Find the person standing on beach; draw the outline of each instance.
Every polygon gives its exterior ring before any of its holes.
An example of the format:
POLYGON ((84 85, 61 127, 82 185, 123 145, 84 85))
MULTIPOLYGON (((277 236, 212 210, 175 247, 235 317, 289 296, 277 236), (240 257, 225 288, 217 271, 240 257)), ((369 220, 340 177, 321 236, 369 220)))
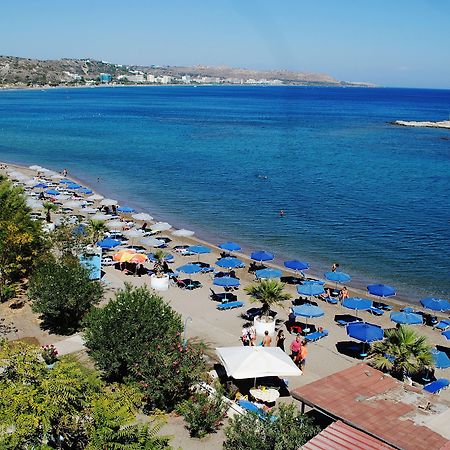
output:
POLYGON ((269 337, 269 333, 266 329, 264 337, 262 341, 262 346, 265 347, 270 347, 271 345, 272 340, 270 336, 269 337))
POLYGON ((278 332, 276 339, 276 346, 280 348, 284 351, 285 351, 284 345, 285 339, 284 333, 282 329, 281 328, 278 332))
POLYGON ((250 346, 255 346, 256 335, 256 331, 254 327, 252 326, 251 325, 248 329, 248 333, 250 338, 250 346))
POLYGON ((307 341, 303 340, 299 354, 298 354, 295 362, 299 365, 298 366, 303 373, 304 369, 306 363, 306 359, 308 354, 307 341))
POLYGON ((301 344, 302 346, 301 339, 301 335, 299 334, 298 333, 295 339, 291 344, 290 346, 291 354, 291 358, 294 362, 295 361, 301 349, 301 344))
POLYGON ((241 340, 244 346, 250 346, 251 339, 250 338, 250 332, 248 324, 244 324, 241 334, 241 340))
POLYGON ((332 264, 331 270, 332 272, 336 272, 339 267, 339 263, 336 263, 336 262, 332 264))

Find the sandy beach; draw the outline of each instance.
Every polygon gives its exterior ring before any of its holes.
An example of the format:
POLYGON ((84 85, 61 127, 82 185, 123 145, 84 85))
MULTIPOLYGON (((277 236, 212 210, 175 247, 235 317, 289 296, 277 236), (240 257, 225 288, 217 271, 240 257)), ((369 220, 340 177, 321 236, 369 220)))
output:
MULTIPOLYGON (((216 310, 217 303, 210 299, 210 288, 219 293, 224 291, 220 288, 213 285, 213 274, 196 274, 191 277, 203 283, 201 288, 192 290, 180 289, 172 284, 168 291, 159 293, 187 322, 186 337, 191 338, 198 338, 203 340, 213 349, 217 347, 242 345, 239 338, 244 321, 240 315, 251 307, 260 305, 253 305, 243 288, 256 280, 247 270, 251 261, 249 257, 238 252, 233 253, 245 262, 246 268, 236 270, 236 275, 241 279, 241 286, 234 294, 245 303, 245 307, 226 311, 216 310)), ((339 352, 336 343, 350 341, 346 333, 345 327, 339 327, 335 322, 335 315, 354 314, 354 312, 337 305, 332 305, 320 300, 314 299, 326 314, 322 317, 308 321, 313 325, 329 330, 329 335, 321 340, 309 344, 309 355, 303 376, 289 379, 289 389, 294 389, 356 364, 362 361, 339 352)), ((39 330, 39 322, 34 316, 32 324, 24 325, 23 317, 33 318, 28 305, 19 310, 11 310, 4 303, 0 308, 0 312, 6 319, 15 323, 19 331, 10 333, 7 337, 13 339, 36 336, 41 345, 61 339, 39 330)), ((213 266, 220 256, 221 249, 215 245, 196 238, 177 238, 171 235, 171 230, 160 234, 173 240, 166 250, 174 255, 174 261, 170 267, 174 269, 184 264, 197 261, 197 256, 184 256, 171 250, 174 246, 185 244, 204 244, 212 249, 212 253, 200 255, 200 260, 213 266)), ((110 266, 103 268, 105 273, 103 280, 107 287, 106 302, 112 296, 115 290, 122 287, 127 282, 137 286, 151 284, 148 276, 140 277, 126 274, 110 266)), ((423 325, 416 328, 418 332, 428 337, 429 341, 439 346, 448 347, 447 339, 430 326, 423 325)), ((385 312, 382 316, 376 316, 366 311, 360 311, 358 315, 364 320, 391 329, 395 324, 389 320, 389 312, 385 312)), ((283 308, 275 308, 277 312, 278 326, 285 330, 287 350, 294 337, 287 332, 284 323, 287 319, 290 302, 286 302, 283 308)), ((350 296, 366 297, 376 301, 380 298, 368 296, 365 292, 352 290, 350 281, 349 286, 350 296)), ((406 305, 400 301, 391 298, 381 300, 392 305, 396 311, 406 305)), ((33 176, 37 174, 27 168, 8 164, 9 168, 13 167, 29 176, 33 176)), ((287 283, 286 291, 292 294, 293 299, 299 298, 294 285, 287 283)), ((448 377, 448 370, 436 369, 436 378, 448 377)), ((439 394, 450 401, 450 389, 439 394)), ((296 275, 282 267, 283 275, 296 275)), ((77 181, 76 177, 69 173, 68 178, 77 181)), ((447 316, 430 312, 443 318, 447 316)), ((269 263, 267 267, 277 267, 269 263)), ((114 254, 114 249, 107 254, 114 254)), ((335 287, 332 282, 328 287, 335 287)), ((202 448, 203 443, 195 448, 202 448)), ((235 239, 239 243, 239 235, 235 239)), ((150 269, 152 264, 146 264, 150 269)), ((208 441, 210 446, 214 441, 208 441)), ((213 439, 220 437, 216 435, 213 439)))

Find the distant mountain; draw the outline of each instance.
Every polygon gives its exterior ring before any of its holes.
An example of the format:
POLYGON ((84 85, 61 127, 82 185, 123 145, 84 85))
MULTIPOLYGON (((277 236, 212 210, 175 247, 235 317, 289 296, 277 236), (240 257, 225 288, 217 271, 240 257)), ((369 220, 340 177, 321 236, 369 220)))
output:
POLYGON ((199 66, 186 67, 172 66, 129 66, 88 59, 37 60, 10 56, 0 56, 0 87, 12 87, 77 85, 106 83, 115 84, 139 84, 146 83, 177 84, 274 84, 326 85, 335 86, 370 86, 365 83, 355 83, 339 81, 327 74, 278 70, 262 71, 238 68, 199 66))

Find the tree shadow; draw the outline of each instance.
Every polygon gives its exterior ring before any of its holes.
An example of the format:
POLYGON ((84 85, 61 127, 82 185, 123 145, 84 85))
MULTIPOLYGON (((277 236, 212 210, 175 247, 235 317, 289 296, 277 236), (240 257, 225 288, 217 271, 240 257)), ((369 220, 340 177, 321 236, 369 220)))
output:
MULTIPOLYGON (((341 341, 336 343, 336 349, 339 353, 353 358, 360 359, 364 359, 361 355, 361 354, 363 350, 363 345, 362 343, 358 343, 354 341, 341 341)), ((366 352, 367 350, 367 344, 366 346, 366 352)))

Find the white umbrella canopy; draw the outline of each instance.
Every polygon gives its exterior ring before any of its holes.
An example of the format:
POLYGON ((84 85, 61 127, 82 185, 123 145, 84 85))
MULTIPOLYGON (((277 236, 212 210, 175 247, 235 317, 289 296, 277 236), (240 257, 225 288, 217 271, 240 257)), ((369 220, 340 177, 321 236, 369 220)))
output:
POLYGON ((172 236, 179 237, 190 237, 194 235, 195 233, 195 232, 190 230, 184 229, 180 229, 172 232, 172 236))
POLYGON ((105 214, 99 213, 95 213, 91 218, 95 220, 98 220, 105 221, 111 218, 111 216, 105 214))
POLYGON ((146 213, 138 213, 132 215, 132 218, 139 221, 149 221, 153 220, 153 217, 146 213))
POLYGON ((247 346, 241 346, 237 347, 230 347, 216 348, 216 352, 225 368, 228 375, 236 379, 246 379, 273 376, 285 377, 290 376, 300 376, 302 372, 287 354, 277 347, 247 346))
POLYGON ((28 207, 34 209, 38 209, 43 208, 43 203, 33 198, 28 197, 27 199, 26 197, 26 203, 28 207))
POLYGON ((118 204, 118 202, 117 201, 112 199, 106 199, 108 198, 104 199, 99 203, 103 206, 114 206, 118 204))
POLYGON ((64 177, 64 176, 58 173, 54 173, 56 174, 52 174, 51 173, 50 178, 57 180, 63 179, 64 177))
POLYGON ((43 167, 42 167, 38 165, 33 165, 29 166, 29 169, 35 171, 42 171, 43 167))
POLYGON ((82 208, 80 212, 88 214, 95 214, 99 211, 97 209, 88 207, 84 207, 86 208, 82 208))
POLYGON ((123 234, 124 235, 128 238, 134 238, 143 237, 143 232, 140 230, 135 229, 131 229, 131 230, 124 231, 123 234))
POLYGON ((52 172, 51 170, 43 167, 39 170, 37 171, 43 173, 47 174, 52 172))
POLYGON ((165 244, 165 242, 161 240, 151 237, 145 237, 141 239, 141 243, 146 246, 151 247, 159 247, 165 244))
POLYGON ((72 208, 70 209, 78 208, 82 208, 83 203, 79 201, 73 200, 71 200, 63 203, 63 207, 72 208))
POLYGON ((155 232, 164 231, 168 230, 173 227, 168 223, 166 222, 158 222, 150 227, 151 230, 155 232))
POLYGON ((106 225, 109 229, 114 230, 122 230, 122 229, 126 223, 118 220, 114 220, 106 223, 106 225))
POLYGON ((94 201, 99 201, 104 199, 104 196, 103 196, 99 194, 94 194, 92 195, 88 197, 87 196, 87 200, 94 201))
POLYGON ((23 183, 27 186, 33 187, 34 185, 39 184, 37 183, 39 182, 34 179, 30 179, 24 182, 26 183, 23 183))

